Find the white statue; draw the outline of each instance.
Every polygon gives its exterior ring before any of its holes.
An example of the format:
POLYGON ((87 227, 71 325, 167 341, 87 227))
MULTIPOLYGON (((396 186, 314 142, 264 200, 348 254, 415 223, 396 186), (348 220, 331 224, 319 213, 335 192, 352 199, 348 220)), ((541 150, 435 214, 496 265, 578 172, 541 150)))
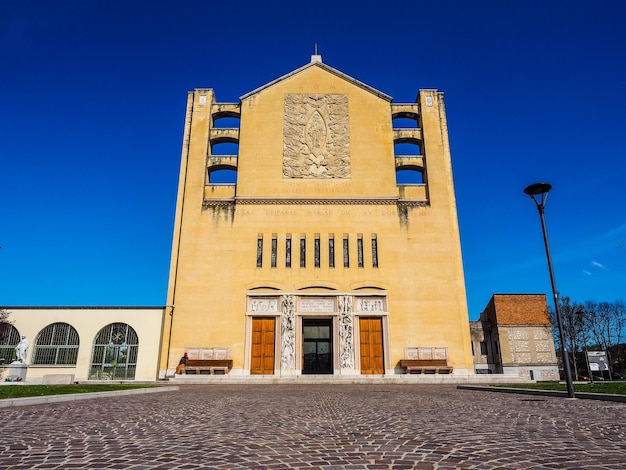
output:
POLYGON ((21 340, 18 344, 15 349, 17 361, 22 362, 20 363, 25 363, 27 354, 28 352, 29 342, 26 336, 21 336, 21 340))

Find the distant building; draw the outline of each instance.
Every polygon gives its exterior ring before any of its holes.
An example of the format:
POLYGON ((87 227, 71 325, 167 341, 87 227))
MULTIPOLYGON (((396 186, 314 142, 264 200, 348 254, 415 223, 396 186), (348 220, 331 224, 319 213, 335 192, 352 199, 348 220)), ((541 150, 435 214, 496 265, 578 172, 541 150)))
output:
POLYGON ((476 373, 508 374, 538 380, 559 380, 559 372, 545 294, 497 294, 492 297, 477 321, 470 322, 473 356, 476 373))

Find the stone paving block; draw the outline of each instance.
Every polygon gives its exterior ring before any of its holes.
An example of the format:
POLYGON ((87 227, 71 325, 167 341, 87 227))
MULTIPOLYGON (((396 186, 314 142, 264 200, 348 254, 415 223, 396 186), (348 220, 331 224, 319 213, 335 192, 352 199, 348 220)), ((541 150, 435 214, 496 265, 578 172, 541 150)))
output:
POLYGON ((545 397, 529 403, 523 395, 462 390, 446 385, 245 385, 211 384, 181 386, 179 391, 111 397, 3 408, 3 438, 0 442, 0 468, 10 470, 27 468, 146 469, 337 469, 356 470, 387 469, 543 469, 566 468, 623 469, 626 461, 626 404, 609 402, 545 397))

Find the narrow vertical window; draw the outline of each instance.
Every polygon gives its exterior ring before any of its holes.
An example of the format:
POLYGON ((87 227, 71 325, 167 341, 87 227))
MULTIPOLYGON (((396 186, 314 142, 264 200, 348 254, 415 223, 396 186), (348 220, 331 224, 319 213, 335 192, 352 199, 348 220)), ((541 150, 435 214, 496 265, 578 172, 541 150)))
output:
POLYGON ((286 239, 286 250, 285 267, 290 269, 291 265, 292 243, 291 237, 289 234, 286 239))
POLYGON ((348 236, 344 234, 343 243, 343 263, 345 268, 349 268, 349 249, 348 236))
POLYGON ((318 268, 320 267, 320 238, 319 234, 316 234, 314 240, 314 266, 318 268))
POLYGON ((262 267, 262 260, 263 244, 263 240, 262 235, 259 235, 258 239, 257 240, 257 254, 256 265, 258 268, 262 267))
POLYGON ((276 268, 277 260, 277 237, 275 233, 272 238, 271 245, 271 266, 272 268, 276 268))
POLYGON ((305 236, 301 236, 300 243, 300 267, 302 268, 306 267, 306 240, 305 236))
POLYGON ((329 239, 329 267, 334 268, 335 266, 335 250, 334 237, 332 234, 329 239))
POLYGON ((371 244, 372 242, 372 264, 374 268, 378 268, 378 252, 377 241, 377 237, 374 233, 372 236, 371 244))
POLYGON ((363 242, 362 235, 359 234, 357 240, 357 257, 358 267, 362 268, 364 267, 363 254, 363 242))

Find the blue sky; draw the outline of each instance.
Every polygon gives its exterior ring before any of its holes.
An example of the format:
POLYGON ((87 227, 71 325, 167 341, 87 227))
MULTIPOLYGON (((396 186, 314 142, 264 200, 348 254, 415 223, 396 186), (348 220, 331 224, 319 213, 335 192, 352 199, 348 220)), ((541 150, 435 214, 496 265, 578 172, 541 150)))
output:
POLYGON ((626 248, 617 248, 626 241, 626 3, 618 1, 444 1, 384 2, 362 1, 272 2, 236 1, 225 2, 83 1, 26 1, 2 3, 0 14, 0 305, 164 305, 187 90, 204 87, 214 88, 219 102, 237 101, 240 96, 309 62, 315 42, 325 63, 393 97, 395 102, 413 102, 419 88, 437 88, 445 93, 470 317, 476 318, 493 293, 549 293, 550 285, 539 217, 523 187, 541 180, 554 185, 545 210, 558 290, 572 299, 606 301, 626 298, 626 248))

